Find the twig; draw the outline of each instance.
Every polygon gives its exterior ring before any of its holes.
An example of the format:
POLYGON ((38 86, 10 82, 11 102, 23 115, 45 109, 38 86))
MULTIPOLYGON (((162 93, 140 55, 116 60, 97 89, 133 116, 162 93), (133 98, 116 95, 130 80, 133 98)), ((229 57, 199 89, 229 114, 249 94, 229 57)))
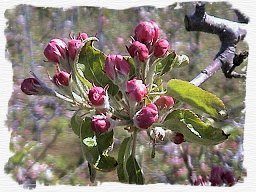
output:
POLYGON ((188 31, 200 31, 208 33, 215 34, 219 36, 221 42, 221 46, 219 51, 215 57, 212 63, 203 70, 202 70, 200 74, 191 81, 191 83, 197 86, 201 85, 203 83, 208 79, 220 69, 224 72, 225 76, 229 78, 236 77, 234 78, 240 77, 244 77, 245 75, 234 72, 235 65, 233 61, 235 57, 236 46, 239 41, 243 40, 246 35, 246 24, 242 23, 235 22, 222 19, 209 15, 205 11, 205 4, 199 3, 196 6, 194 14, 190 16, 186 15, 184 20, 186 29, 188 31), (231 73, 229 74, 230 69, 232 69, 231 73))

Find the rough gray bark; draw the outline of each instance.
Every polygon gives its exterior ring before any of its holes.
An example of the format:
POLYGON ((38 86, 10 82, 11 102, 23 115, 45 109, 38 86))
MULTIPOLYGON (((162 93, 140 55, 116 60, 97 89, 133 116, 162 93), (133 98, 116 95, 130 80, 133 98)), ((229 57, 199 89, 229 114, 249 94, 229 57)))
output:
POLYGON ((245 23, 249 20, 244 16, 238 12, 236 13, 238 17, 239 22, 235 22, 219 18, 209 15, 205 11, 205 4, 197 3, 194 14, 190 15, 191 16, 186 15, 184 20, 186 29, 188 31, 199 31, 218 35, 221 42, 221 46, 219 51, 216 55, 212 63, 205 68, 200 74, 191 81, 191 83, 197 86, 201 85, 203 83, 208 79, 216 72, 221 68, 226 78, 236 78, 245 77, 245 74, 239 74, 234 71, 235 67, 241 64, 246 57, 248 56, 248 52, 246 51, 236 55, 236 46, 239 41, 243 40, 247 32, 245 23))

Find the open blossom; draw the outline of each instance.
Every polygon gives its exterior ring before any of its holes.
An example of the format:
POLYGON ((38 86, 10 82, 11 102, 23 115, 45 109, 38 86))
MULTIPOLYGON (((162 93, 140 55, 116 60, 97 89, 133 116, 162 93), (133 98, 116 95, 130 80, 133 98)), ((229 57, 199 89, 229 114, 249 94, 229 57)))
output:
POLYGON ((154 123, 158 120, 158 111, 156 105, 152 103, 151 103, 146 106, 141 108, 135 115, 133 119, 134 125, 139 128, 146 129, 148 128, 154 123))
POLYGON ((91 126, 92 130, 98 133, 103 133, 108 131, 111 125, 110 120, 104 115, 94 115, 91 122, 91 126))
POLYGON ((146 44, 155 42, 158 39, 159 35, 159 28, 155 22, 151 21, 152 22, 144 21, 142 22, 140 22, 139 25, 136 26, 135 31, 135 36, 134 38, 142 43, 146 44))
POLYGON ((107 93, 105 89, 101 87, 93 86, 95 87, 92 87, 89 91, 88 97, 91 104, 96 107, 108 108, 108 97, 107 93))
POLYGON ((147 89, 145 85, 146 84, 143 84, 142 80, 133 79, 129 81, 128 81, 126 85, 126 92, 128 96, 128 98, 132 100, 133 101, 140 102, 144 99, 147 94, 147 89))
POLYGON ((155 43, 154 50, 154 56, 157 57, 163 57, 167 52, 169 48, 169 43, 168 41, 164 39, 161 39, 155 43))
POLYGON ((74 60, 78 52, 78 51, 82 45, 83 44, 81 40, 75 39, 71 39, 70 41, 69 39, 68 46, 68 51, 69 57, 73 60, 74 60))
POLYGON ((127 77, 130 71, 130 64, 122 57, 124 56, 118 55, 108 55, 105 62, 105 66, 104 70, 105 70, 107 76, 111 79, 115 81, 115 80, 120 81, 127 79, 127 77))
POLYGON ((60 86, 69 86, 70 78, 70 74, 64 71, 57 69, 55 75, 54 75, 52 80, 55 85, 60 86))
POLYGON ((166 109, 171 109, 169 108, 173 107, 174 103, 174 99, 170 96, 161 96, 153 103, 159 108, 157 109, 161 110, 165 108, 166 109))
POLYGON ((130 46, 128 49, 129 54, 134 58, 138 58, 141 62, 145 62, 148 59, 149 55, 149 51, 145 44, 143 44, 138 41, 134 41, 130 46))
POLYGON ((44 50, 44 54, 47 59, 52 62, 59 63, 60 63, 60 61, 66 58, 67 52, 67 46, 65 42, 60 39, 52 39, 48 44, 44 50))

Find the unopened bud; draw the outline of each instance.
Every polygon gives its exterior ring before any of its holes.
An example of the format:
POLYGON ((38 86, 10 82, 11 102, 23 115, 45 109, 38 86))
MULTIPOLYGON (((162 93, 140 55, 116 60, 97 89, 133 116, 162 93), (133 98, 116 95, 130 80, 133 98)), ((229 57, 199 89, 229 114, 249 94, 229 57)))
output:
POLYGON ((68 51, 69 57, 73 60, 75 59, 77 54, 78 54, 78 50, 80 49, 83 44, 81 40, 75 39, 71 39, 68 43, 68 51))
POLYGON ((105 108, 109 108, 109 104, 107 92, 105 88, 95 86, 93 87, 89 90, 89 92, 88 97, 91 105, 95 106, 93 107, 105 108))
POLYGON ((160 110, 165 109, 169 109, 173 107, 174 105, 174 99, 170 96, 160 96, 154 103, 158 108, 160 110))
POLYGON ((59 63, 66 58, 67 52, 67 46, 65 42, 60 39, 52 39, 48 44, 44 50, 44 54, 47 59, 52 62, 59 63))
POLYGON ((92 130, 96 132, 97 133, 104 133, 108 131, 111 125, 110 120, 104 115, 94 115, 91 122, 91 126, 92 130))
POLYGON ((134 58, 138 58, 141 62, 145 62, 148 59, 149 55, 149 51, 145 44, 143 44, 138 41, 134 41, 130 46, 128 49, 129 54, 134 58))
POLYGON ((117 83, 119 83, 127 79, 128 76, 130 71, 130 64, 122 57, 124 56, 118 55, 108 55, 105 62, 105 67, 104 69, 108 77, 112 80, 117 83))
POLYGON ((164 39, 161 39, 155 43, 154 50, 154 56, 158 58, 161 57, 165 56, 169 48, 169 43, 168 41, 164 39))
POLYGON ((154 123, 158 120, 158 111, 156 105, 152 103, 151 103, 146 106, 141 108, 135 115, 133 118, 134 125, 139 128, 146 129, 148 128, 154 123))
POLYGON ((140 102, 144 99, 147 94, 147 89, 145 85, 146 84, 143 84, 142 80, 133 79, 133 80, 128 81, 126 85, 126 92, 128 96, 129 99, 133 101, 140 102))

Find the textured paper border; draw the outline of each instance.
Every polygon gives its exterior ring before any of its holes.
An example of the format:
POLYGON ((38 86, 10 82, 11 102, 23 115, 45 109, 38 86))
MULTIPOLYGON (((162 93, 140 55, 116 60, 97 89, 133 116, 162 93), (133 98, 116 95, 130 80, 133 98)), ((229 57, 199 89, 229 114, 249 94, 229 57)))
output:
MULTIPOLYGON (((234 186, 229 188, 221 187, 196 187, 180 185, 158 184, 141 186, 120 184, 118 183, 104 183, 96 187, 88 187, 82 186, 80 187, 64 186, 59 185, 46 187, 47 186, 38 185, 33 191, 99 191, 132 191, 136 190, 155 191, 205 191, 253 191, 256 187, 256 154, 255 150, 256 144, 256 112, 255 108, 256 79, 256 56, 256 22, 256 4, 252 1, 247 0, 241 1, 231 0, 227 1, 250 17, 250 22, 248 25, 248 33, 245 40, 249 45, 249 63, 247 72, 246 95, 246 121, 244 133, 245 135, 245 139, 243 144, 244 148, 244 165, 248 173, 244 183, 239 183, 234 186)), ((115 9, 122 9, 145 5, 150 5, 158 7, 164 7, 170 5, 175 2, 181 2, 183 1, 165 0, 160 1, 152 0, 143 1, 127 0, 88 0, 84 1, 80 0, 75 2, 70 0, 41 1, 39 0, 17 0, 13 1, 9 0, 1 0, 0 5, 0 54, 1 52, 0 61, 0 139, 0 191, 26 191, 13 180, 10 176, 4 173, 4 165, 8 160, 11 155, 9 151, 9 147, 10 133, 5 125, 8 103, 10 97, 13 90, 12 85, 12 65, 9 61, 5 59, 5 41, 4 30, 6 26, 6 20, 4 17, 5 10, 13 8, 17 5, 22 4, 28 4, 43 7, 61 7, 68 8, 72 6, 97 6, 115 9)))

